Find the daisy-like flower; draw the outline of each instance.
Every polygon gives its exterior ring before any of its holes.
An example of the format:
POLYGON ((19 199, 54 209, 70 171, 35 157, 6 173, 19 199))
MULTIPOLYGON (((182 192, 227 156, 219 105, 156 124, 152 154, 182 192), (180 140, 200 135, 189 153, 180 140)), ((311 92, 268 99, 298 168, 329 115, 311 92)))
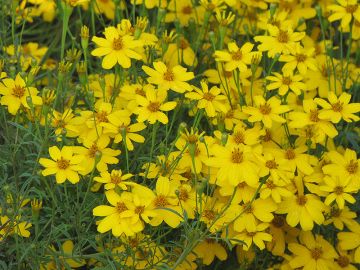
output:
POLYGON ((334 123, 338 123, 342 119, 347 122, 358 121, 360 120, 360 117, 354 114, 360 112, 360 103, 349 103, 351 99, 351 95, 345 92, 343 92, 338 98, 333 91, 328 92, 328 102, 320 98, 316 98, 314 99, 317 104, 324 109, 320 111, 319 116, 320 119, 329 119, 334 123))
POLYGON ((168 90, 170 89, 176 92, 181 93, 192 90, 192 86, 187 82, 194 78, 194 72, 187 72, 185 68, 179 65, 177 65, 171 68, 166 66, 163 62, 158 61, 153 63, 154 69, 144 65, 142 68, 146 74, 150 76, 147 80, 150 83, 158 86, 159 89, 168 90))
POLYGON ((324 203, 329 206, 335 200, 340 209, 343 209, 346 203, 344 202, 355 203, 355 198, 348 193, 354 193, 359 190, 353 185, 350 177, 346 178, 341 177, 337 176, 325 176, 323 180, 325 183, 318 188, 323 191, 330 193, 326 197, 324 203))
POLYGON ((222 245, 216 241, 217 240, 211 238, 207 238, 196 246, 193 251, 198 257, 202 259, 203 264, 208 265, 209 265, 214 261, 215 257, 222 261, 226 260, 227 258, 227 254, 226 250, 223 245, 222 245))
MULTIPOLYGON (((269 223, 261 223, 257 225, 256 224, 256 229, 254 230, 249 231, 245 230, 240 233, 235 235, 232 239, 237 240, 243 241, 246 245, 243 245, 244 250, 249 250, 253 243, 261 250, 265 249, 265 243, 263 242, 268 242, 272 240, 272 236, 268 233, 264 231, 269 227, 269 223)), ((234 244, 236 244, 236 241, 234 241, 234 244)))
POLYGON ((343 250, 354 250, 354 262, 356 263, 360 263, 360 225, 356 222, 352 222, 352 223, 347 225, 350 231, 351 232, 340 232, 336 235, 339 241, 339 247, 343 250))
POLYGON ((242 72, 246 71, 247 69, 247 65, 250 65, 252 60, 253 55, 252 50, 254 46, 254 45, 249 42, 245 43, 240 49, 235 42, 230 42, 228 45, 228 51, 216 50, 214 56, 215 56, 215 60, 221 62, 225 62, 225 70, 228 71, 232 71, 236 69, 237 68, 242 72))
POLYGON ((285 62, 285 64, 282 69, 282 70, 293 71, 296 69, 298 70, 300 74, 305 75, 308 69, 315 71, 318 69, 316 59, 313 57, 315 52, 315 48, 303 48, 300 44, 296 44, 295 50, 290 51, 290 54, 285 55, 281 55, 279 59, 280 62, 285 62))
POLYGON ((94 177, 94 180, 100 183, 106 184, 103 187, 107 190, 113 189, 117 187, 119 187, 123 190, 127 190, 127 184, 132 183, 133 182, 125 181, 129 179, 130 179, 133 175, 129 173, 127 174, 123 174, 121 170, 112 170, 110 174, 108 171, 101 172, 101 175, 97 177, 94 177))
POLYGON ((272 81, 272 83, 268 84, 267 87, 268 90, 273 90, 278 89, 278 91, 279 95, 284 96, 289 90, 293 91, 296 95, 300 95, 302 90, 303 92, 306 88, 306 85, 302 82, 303 78, 302 76, 298 74, 294 75, 292 71, 285 71, 281 74, 277 72, 273 72, 273 76, 267 76, 266 79, 270 81, 272 81))
POLYGON ((226 96, 222 95, 221 93, 221 89, 215 86, 214 86, 209 90, 207 83, 205 81, 201 81, 201 89, 194 87, 195 92, 190 92, 185 94, 185 98, 186 97, 192 100, 198 100, 197 104, 197 108, 201 109, 205 109, 206 113, 209 117, 215 117, 217 112, 221 112, 226 113, 227 109, 225 105, 226 96))
POLYGON ((344 229, 344 225, 350 225, 355 222, 357 222, 353 220, 358 216, 355 212, 350 211, 350 210, 346 205, 343 209, 339 209, 339 207, 335 204, 327 210, 325 216, 329 217, 325 220, 324 225, 328 225, 332 223, 335 227, 341 231, 344 229))
POLYGON ((345 28, 349 26, 352 19, 353 18, 358 19, 356 20, 360 21, 360 7, 357 0, 338 0, 336 1, 340 4, 336 5, 330 5, 326 8, 330 11, 332 11, 332 14, 327 19, 331 22, 341 20, 341 28, 345 28))
POLYGON ((259 95, 254 97, 255 107, 248 106, 243 109, 244 112, 250 115, 248 119, 249 122, 262 122, 266 128, 272 128, 272 122, 284 123, 287 121, 279 115, 287 112, 291 110, 290 106, 285 105, 281 105, 281 101, 277 97, 273 96, 269 100, 265 100, 262 96, 259 95))
MULTIPOLYGON (((16 234, 20 236, 28 238, 29 236, 30 238, 30 233, 29 229, 32 225, 31 223, 24 221, 20 221, 20 216, 18 216, 14 219, 11 219, 7 216, 0 216, 0 243, 9 235, 16 234)), ((0 210, 1 212, 1 207, 0 210)))
POLYGON ((293 253, 293 257, 290 261, 290 266, 294 269, 303 267, 302 269, 320 270, 327 269, 335 269, 334 260, 338 256, 333 246, 328 242, 320 235, 313 236, 312 232, 303 232, 300 236, 302 244, 294 243, 289 243, 288 248, 293 253))
POLYGON ((127 35, 120 35, 119 31, 115 27, 111 26, 106 28, 104 32, 105 38, 102 38, 94 36, 91 40, 100 47, 95 49, 90 53, 94 56, 105 56, 102 61, 102 67, 105 69, 110 69, 116 65, 116 62, 124 68, 129 68, 131 65, 131 58, 139 60, 143 57, 135 51, 135 49, 144 46, 140 40, 134 40, 133 36, 127 35))
POLYGON ((49 147, 49 152, 51 159, 44 158, 40 158, 39 161, 40 164, 46 168, 42 171, 42 175, 45 176, 55 174, 56 178, 56 182, 60 184, 65 182, 65 180, 69 180, 72 184, 79 182, 79 171, 83 170, 83 167, 79 165, 83 161, 83 156, 78 155, 74 155, 72 148, 68 146, 64 146, 61 150, 56 146, 49 147))
POLYGON ((254 40, 262 43, 258 47, 258 51, 268 51, 269 57, 273 57, 277 54, 288 54, 295 49, 296 44, 305 36, 305 32, 293 32, 293 30, 290 26, 285 30, 274 25, 268 24, 267 29, 270 36, 255 36, 254 40))
POLYGON ((22 77, 18 73, 15 79, 7 78, 3 79, 0 85, 0 95, 2 95, 0 102, 1 105, 6 105, 10 114, 15 115, 18 111, 21 105, 28 109, 30 108, 28 102, 29 98, 33 105, 41 105, 42 101, 41 97, 37 96, 38 92, 36 88, 32 87, 28 87, 22 77))
POLYGON ((134 113, 138 115, 137 121, 142 122, 147 120, 150 124, 154 124, 157 120, 158 121, 164 124, 168 124, 168 118, 164 111, 171 111, 176 107, 177 103, 174 101, 169 102, 165 102, 167 95, 167 91, 163 89, 155 90, 155 87, 149 87, 146 92, 146 96, 136 95, 136 100, 139 106, 134 112, 134 113))

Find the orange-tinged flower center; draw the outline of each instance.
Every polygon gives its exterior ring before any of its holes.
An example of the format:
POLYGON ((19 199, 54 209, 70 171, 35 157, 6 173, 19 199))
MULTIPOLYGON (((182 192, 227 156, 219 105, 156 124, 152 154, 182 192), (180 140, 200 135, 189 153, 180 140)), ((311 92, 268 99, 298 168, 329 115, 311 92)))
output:
POLYGON ((214 220, 216 216, 215 212, 212 210, 204 210, 203 212, 203 216, 209 220, 214 220))
POLYGON ((242 54, 241 50, 237 50, 239 51, 233 53, 232 55, 232 59, 236 61, 238 61, 242 59, 242 54))
POLYGON ((189 144, 194 144, 198 141, 198 137, 194 134, 190 134, 187 136, 187 140, 189 144))
POLYGON ((111 183, 115 184, 116 185, 120 183, 122 181, 121 177, 122 176, 117 173, 115 173, 111 175, 111 183))
POLYGON ((180 200, 185 201, 187 201, 189 199, 189 195, 187 190, 185 188, 181 188, 179 191, 179 195, 178 195, 180 200))
POLYGON ((349 173, 349 174, 353 174, 357 173, 358 169, 358 162, 355 160, 350 160, 350 161, 346 168, 349 173))
POLYGON ((179 45, 180 49, 184 49, 183 50, 188 48, 189 47, 189 43, 186 39, 182 38, 181 39, 179 45))
POLYGON ((285 85, 290 85, 292 82, 291 78, 288 76, 284 76, 282 80, 282 83, 285 85))
POLYGON ((139 95, 144 96, 145 98, 146 94, 144 90, 140 88, 136 88, 135 91, 136 94, 139 95))
POLYGON ((12 95, 18 98, 20 98, 24 96, 25 92, 25 88, 18 85, 14 85, 16 86, 11 90, 13 90, 12 93, 12 95))
POLYGON ((142 214, 144 212, 145 208, 145 206, 137 206, 134 211, 136 214, 142 214))
POLYGON ((338 195, 341 195, 343 192, 343 187, 341 186, 337 186, 334 188, 334 192, 338 195))
POLYGON ((207 93, 204 93, 203 98, 206 100, 211 101, 216 97, 214 95, 209 92, 205 92, 207 93))
POLYGON ((236 131, 233 135, 233 139, 236 144, 244 143, 245 139, 245 137, 243 133, 244 132, 239 131, 237 133, 236 131))
POLYGON ((124 45, 121 37, 117 37, 119 38, 115 38, 113 41, 113 49, 115 50, 119 50, 123 49, 123 47, 124 45))
POLYGON ((169 69, 164 73, 163 78, 164 80, 169 81, 174 81, 175 77, 174 73, 170 70, 169 69))
POLYGON ((275 169, 279 166, 278 165, 275 161, 276 160, 269 160, 267 161, 266 162, 266 167, 270 169, 275 169))
POLYGON ((330 211, 331 218, 332 217, 339 217, 341 213, 341 210, 337 208, 332 208, 330 211))
POLYGON ((285 225, 285 221, 283 217, 281 216, 275 215, 275 216, 271 223, 276 227, 279 228, 283 227, 285 225))
POLYGON ((297 54, 296 57, 297 62, 304 62, 306 60, 307 56, 304 54, 297 54))
POLYGON ((57 160, 57 165, 59 169, 64 170, 68 168, 70 164, 70 161, 65 159, 64 160, 62 156, 61 159, 57 160))
POLYGON ((247 236, 252 237, 254 237, 256 234, 256 232, 247 232, 247 236))
POLYGON ((266 115, 270 114, 271 110, 271 109, 270 105, 266 104, 262 105, 260 105, 259 108, 261 114, 266 115))
POLYGON ((358 8, 358 7, 357 3, 356 5, 347 5, 346 8, 345 7, 347 13, 351 13, 351 14, 355 12, 358 8))
POLYGON ((129 209, 127 207, 125 204, 126 203, 121 202, 118 202, 116 206, 116 209, 118 213, 121 213, 129 209))
POLYGON ((254 210, 251 204, 252 203, 247 203, 243 205, 243 208, 246 214, 247 213, 249 214, 253 213, 253 209, 254 210))
POLYGON ((192 8, 189 4, 188 6, 184 6, 182 9, 182 13, 185 14, 191 14, 192 12, 192 8))
POLYGON ((339 256, 338 260, 337 258, 337 263, 340 267, 344 268, 348 266, 350 263, 350 261, 348 257, 346 256, 339 256))
POLYGON ((159 111, 160 107, 160 103, 158 102, 150 102, 148 106, 147 105, 147 109, 151 112, 155 112, 159 111))
POLYGON ((287 43, 289 40, 289 36, 287 32, 285 31, 280 30, 278 34, 277 38, 280 43, 287 43))
POLYGON ((99 149, 98 150, 98 146, 95 144, 94 144, 89 148, 88 152, 88 156, 92 158, 94 158, 99 149))
POLYGON ((276 188, 276 187, 273 182, 274 181, 268 180, 266 183, 266 187, 271 190, 275 188, 276 188))
POLYGON ((310 110, 310 119, 312 122, 316 122, 320 121, 320 120, 318 116, 319 115, 319 111, 316 109, 314 110, 310 110))
POLYGON ((337 102, 333 104, 332 103, 332 107, 333 111, 337 112, 341 112, 343 109, 343 103, 337 102))
POLYGON ((165 196, 163 195, 159 195, 155 198, 154 203, 155 207, 165 207, 168 203, 168 202, 165 196))
POLYGON ((101 112, 97 112, 96 115, 96 119, 97 117, 98 122, 103 122, 107 123, 108 122, 107 113, 108 112, 102 111, 101 112))
POLYGON ((296 155, 293 149, 288 149, 285 153, 285 157, 289 160, 295 159, 296 155))
POLYGON ((243 152, 242 152, 238 149, 236 149, 232 151, 231 156, 231 160, 233 163, 237 163, 238 164, 242 162, 243 160, 243 152))
POLYGON ((305 205, 307 201, 307 199, 305 195, 299 195, 297 199, 297 204, 301 206, 305 205))
POLYGON ((321 259, 321 257, 323 253, 322 249, 319 247, 317 247, 311 250, 311 255, 313 259, 318 260, 320 257, 321 259))

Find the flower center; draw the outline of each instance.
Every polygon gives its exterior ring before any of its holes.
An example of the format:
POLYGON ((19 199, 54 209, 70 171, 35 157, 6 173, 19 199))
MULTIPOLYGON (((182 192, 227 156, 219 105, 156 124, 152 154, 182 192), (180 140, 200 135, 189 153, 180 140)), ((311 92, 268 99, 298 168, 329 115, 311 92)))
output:
POLYGON ((253 209, 254 210, 251 204, 252 203, 247 203, 243 205, 243 208, 246 214, 247 213, 249 214, 253 213, 253 209))
POLYGON ((242 132, 238 131, 240 132, 235 132, 233 135, 233 139, 236 144, 244 143, 245 137, 243 133, 244 132, 242 132))
POLYGON ((236 61, 238 61, 242 59, 242 54, 241 50, 238 50, 238 51, 232 54, 232 59, 236 61))
POLYGON ((168 203, 168 202, 165 196, 163 195, 158 195, 155 199, 154 203, 155 207, 165 207, 168 203))
POLYGON ((189 144, 194 144, 198 141, 198 137, 194 134, 190 134, 187 136, 187 140, 189 144))
POLYGON ((337 103, 332 104, 332 107, 333 111, 337 112, 341 112, 343 109, 343 104, 339 102, 335 102, 337 103))
POLYGON ((129 209, 127 207, 125 204, 126 203, 121 202, 118 202, 116 206, 116 209, 118 213, 121 213, 129 209))
POLYGON ((346 168, 349 173, 349 174, 353 174, 357 173, 358 169, 358 162, 353 160, 350 160, 350 163, 348 164, 346 168))
POLYGON ((290 160, 294 159, 296 155, 293 149, 288 149, 285 154, 285 157, 289 160, 290 160))
POLYGON ((203 98, 208 101, 212 101, 215 97, 215 96, 208 92, 206 92, 205 94, 204 92, 203 98))
POLYGON ((144 90, 140 88, 136 88, 135 90, 135 94, 140 95, 145 97, 146 95, 145 91, 144 90))
POLYGON ((181 38, 179 46, 181 50, 182 49, 183 50, 189 47, 189 45, 188 41, 183 38, 181 38))
POLYGON ((297 200, 297 204, 301 206, 305 205, 307 201, 307 199, 305 195, 301 195, 299 196, 298 196, 297 200))
POLYGON ((267 104, 263 104, 265 105, 260 105, 259 109, 260 111, 263 115, 267 115, 270 114, 271 110, 271 107, 267 104))
POLYGON ((147 105, 147 109, 151 112, 155 112, 159 111, 160 107, 160 106, 159 102, 150 102, 148 106, 147 105))
POLYGON ((25 88, 17 85, 15 85, 14 89, 13 87, 12 95, 18 98, 20 98, 24 96, 25 92, 25 88))
POLYGON ((331 218, 332 217, 339 217, 341 213, 341 210, 337 208, 332 208, 330 211, 331 218))
POLYGON ((263 140, 264 142, 268 142, 271 141, 272 137, 271 136, 271 131, 267 129, 265 131, 265 135, 263 136, 263 140))
POLYGON ((118 173, 114 173, 116 174, 111 175, 111 182, 116 185, 117 184, 118 184, 122 181, 121 177, 118 173))
POLYGON ((123 42, 121 37, 117 38, 116 37, 113 41, 113 49, 115 50, 119 50, 123 49, 123 42))
POLYGON ((203 216, 209 220, 214 220, 216 216, 215 212, 212 210, 204 210, 203 215, 203 216))
POLYGON ((334 192, 338 195, 341 195, 343 192, 343 187, 339 186, 337 186, 334 188, 334 192))
POLYGON ((144 212, 145 206, 137 206, 134 211, 136 214, 142 214, 144 212))
POLYGON ((182 9, 182 13, 185 14, 191 14, 192 12, 192 7, 188 5, 188 6, 183 7, 182 9))
POLYGON ((276 160, 269 160, 267 161, 266 162, 266 167, 270 169, 275 169, 279 166, 278 165, 275 161, 276 160))
POLYGON ((311 251, 311 255, 313 259, 318 260, 321 256, 323 252, 321 248, 315 247, 317 248, 312 249, 311 251))
POLYGON ((187 201, 189 199, 189 195, 186 189, 182 188, 179 190, 179 195, 178 195, 180 200, 185 201, 187 201))
POLYGON ((283 226, 285 225, 285 221, 283 217, 279 216, 276 215, 272 221, 271 224, 278 228, 284 227, 283 226))
POLYGON ((277 38, 280 43, 287 43, 289 41, 289 37, 287 32, 285 31, 280 30, 277 38))
POLYGON ((57 160, 57 165, 59 169, 64 170, 68 168, 70 164, 70 161, 65 159, 64 160, 62 156, 60 160, 57 160))
POLYGON ((173 72, 170 70, 168 70, 164 73, 163 78, 164 80, 169 81, 174 81, 175 76, 173 72))
POLYGON ((97 117, 98 122, 103 122, 107 123, 108 122, 107 113, 104 111, 100 111, 102 112, 98 112, 96 115, 96 119, 97 117))
POLYGON ((350 262, 349 258, 346 256, 339 256, 338 260, 337 258, 337 263, 340 267, 344 268, 348 266, 350 262))
POLYGON ((319 113, 317 109, 313 110, 310 110, 310 120, 313 122, 317 122, 321 119, 318 118, 319 113))
POLYGON ((355 12, 357 10, 358 6, 359 5, 347 5, 349 6, 345 6, 347 7, 345 8, 347 13, 351 13, 351 14, 355 12))
POLYGON ((236 149, 232 151, 231 160, 234 163, 238 164, 242 162, 243 160, 243 152, 242 152, 238 149, 236 149))
POLYGON ((94 144, 89 148, 88 153, 88 155, 90 158, 94 158, 97 152, 98 152, 98 148, 96 144, 94 144))
POLYGON ((266 182, 266 184, 267 188, 271 190, 275 188, 276 187, 273 182, 273 181, 270 180, 266 182))
POLYGON ((256 232, 247 232, 247 235, 250 237, 254 237, 256 234, 256 232))
POLYGON ((307 56, 303 54, 297 54, 296 57, 297 62, 304 62, 306 60, 307 56))
POLYGON ((282 83, 285 85, 290 85, 292 82, 291 78, 289 76, 285 76, 284 78, 283 76, 282 83))

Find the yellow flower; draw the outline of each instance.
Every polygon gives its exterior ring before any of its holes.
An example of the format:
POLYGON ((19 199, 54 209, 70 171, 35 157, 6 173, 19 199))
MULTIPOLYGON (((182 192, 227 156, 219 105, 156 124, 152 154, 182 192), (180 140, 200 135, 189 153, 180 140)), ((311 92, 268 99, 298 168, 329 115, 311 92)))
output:
POLYGON ((323 191, 330 193, 326 197, 324 203, 327 205, 331 205, 334 200, 338 204, 339 209, 343 209, 345 205, 345 201, 353 204, 357 200, 348 193, 354 193, 358 191, 358 188, 354 187, 350 177, 346 178, 341 177, 337 176, 325 176, 323 180, 325 183, 318 188, 323 191))
POLYGON ((358 215, 354 212, 350 211, 350 210, 346 205, 343 209, 339 209, 338 206, 334 205, 328 209, 326 212, 327 219, 325 220, 324 225, 327 225, 333 223, 334 226, 341 231, 344 229, 344 224, 348 226, 350 224, 355 222, 354 220, 357 216, 358 215))
POLYGON ((129 179, 133 176, 133 175, 129 173, 127 174, 122 174, 122 170, 112 170, 110 174, 108 171, 101 172, 101 176, 95 177, 94 176, 94 180, 100 183, 104 183, 105 184, 104 188, 107 190, 114 189, 117 187, 119 187, 124 190, 127 190, 127 184, 131 184, 133 182, 125 181, 129 179))
POLYGON ((360 7, 357 0, 335 0, 340 4, 338 5, 330 5, 327 7, 329 11, 333 11, 332 12, 328 19, 330 22, 341 20, 341 28, 345 28, 350 25, 352 19, 354 18, 358 20, 360 20, 360 7))
POLYGON ((134 112, 134 113, 138 115, 137 121, 142 122, 147 120, 150 124, 154 124, 157 120, 158 121, 164 124, 168 124, 168 116, 163 112, 171 111, 176 107, 177 103, 174 101, 169 102, 165 102, 167 95, 167 91, 163 89, 155 90, 155 87, 149 87, 146 92, 146 96, 136 95, 136 100, 139 106, 134 112))
POLYGON ((53 146, 49 148, 49 152, 51 159, 44 158, 40 158, 39 161, 40 164, 46 168, 42 171, 42 175, 45 176, 55 174, 57 183, 60 184, 68 180, 73 184, 79 182, 79 177, 78 173, 84 169, 80 164, 83 160, 83 156, 78 155, 74 155, 72 148, 73 147, 65 146, 60 150, 57 146, 53 146))
POLYGON ((205 9, 201 6, 194 6, 193 2, 190 0, 170 0, 167 7, 169 11, 168 13, 167 11, 165 18, 165 22, 172 22, 176 19, 178 19, 181 25, 184 26, 188 26, 190 18, 191 19, 192 18, 198 21, 198 18, 203 18, 205 9))
POLYGON ((287 121, 282 117, 278 114, 283 114, 291 110, 290 106, 285 105, 281 105, 281 101, 277 97, 273 96, 269 100, 265 100, 262 96, 259 95, 254 97, 255 107, 248 106, 243 109, 244 112, 250 115, 248 119, 249 122, 263 122, 264 126, 268 128, 272 128, 272 122, 284 123, 287 121))
POLYGON ((8 216, 0 216, 0 243, 9 235, 16 234, 20 236, 28 238, 29 236, 30 238, 30 233, 29 228, 33 225, 30 223, 25 221, 21 222, 20 220, 20 216, 17 216, 14 220, 10 220, 8 216))
POLYGON ((159 61, 160 62, 153 62, 154 69, 147 66, 142 66, 142 68, 146 74, 150 76, 147 81, 152 84, 157 85, 160 90, 168 90, 170 89, 174 91, 179 93, 183 93, 186 91, 192 91, 192 86, 186 82, 194 78, 194 72, 187 72, 185 68, 179 65, 177 65, 171 68, 166 66, 164 63, 159 61))
POLYGON ((263 242, 268 242, 272 240, 272 236, 268 233, 264 231, 268 228, 269 224, 267 223, 261 223, 257 225, 255 230, 247 231, 245 230, 237 234, 230 239, 234 239, 233 244, 237 244, 236 240, 244 241, 245 245, 244 244, 243 249, 247 251, 251 247, 253 242, 261 251, 265 248, 265 243, 263 242))
POLYGON ((36 88, 28 86, 26 84, 22 77, 18 73, 15 79, 7 78, 3 79, 0 85, 0 95, 2 95, 0 102, 1 105, 6 105, 10 114, 16 115, 21 105, 28 109, 30 108, 28 103, 29 101, 34 105, 42 105, 42 98, 38 96, 37 97, 38 91, 36 88))
POLYGON ((226 108, 225 104, 226 96, 222 95, 221 93, 221 89, 215 86, 214 86, 209 90, 207 83, 205 81, 201 81, 201 89, 194 87, 195 92, 189 92, 185 94, 185 98, 186 97, 192 100, 197 100, 197 108, 201 109, 205 109, 207 116, 212 117, 216 116, 216 112, 221 112, 225 113, 226 112, 226 108))
POLYGON ((342 93, 338 98, 333 91, 328 92, 328 102, 323 99, 319 98, 315 98, 314 101, 324 109, 320 111, 319 116, 320 119, 329 119, 334 123, 338 123, 342 119, 347 122, 358 121, 360 120, 360 117, 354 114, 360 112, 360 103, 349 103, 351 99, 351 95, 347 93, 342 93))
POLYGON ((227 259, 227 253, 225 248, 219 243, 214 239, 210 238, 207 238, 198 244, 193 250, 193 251, 197 256, 197 257, 202 259, 203 264, 208 265, 209 265, 214 261, 215 257, 219 259, 221 261, 223 261, 227 259))
POLYGON ((354 262, 356 263, 360 263, 360 226, 357 222, 353 222, 353 223, 347 225, 350 231, 351 232, 340 232, 336 235, 339 241, 339 247, 343 250, 349 250, 354 251, 354 262))
POLYGON ((312 232, 303 232, 300 237, 302 244, 294 243, 289 243, 288 248, 293 253, 293 257, 290 261, 290 266, 294 269, 303 267, 302 269, 316 270, 331 269, 335 269, 334 259, 338 257, 338 255, 335 250, 333 246, 320 235, 313 236, 312 232))
POLYGON ((277 54, 288 54, 295 49, 296 44, 305 36, 305 32, 293 32, 293 30, 290 26, 285 30, 274 25, 268 24, 267 29, 270 36, 254 36, 254 40, 262 43, 258 47, 258 51, 268 51, 269 57, 273 57, 277 54))
POLYGON ((273 82, 267 85, 267 89, 270 90, 278 89, 278 91, 279 95, 283 96, 288 93, 289 89, 295 93, 296 95, 300 95, 302 91, 305 91, 306 87, 306 85, 302 82, 303 78, 302 76, 297 74, 295 75, 290 71, 285 71, 281 74, 277 72, 273 72, 273 76, 267 76, 266 79, 273 82))
POLYGON ((221 62, 225 62, 225 70, 228 71, 232 71, 236 69, 237 68, 242 72, 246 71, 247 69, 247 65, 251 65, 252 58, 254 53, 251 52, 254 46, 254 45, 249 42, 245 43, 240 49, 235 42, 230 42, 228 45, 228 51, 224 51, 218 50, 214 52, 215 60, 221 62))
POLYGON ((95 49, 90 53, 94 56, 104 56, 102 63, 102 67, 105 69, 110 69, 116 65, 116 63, 120 64, 124 68, 129 68, 131 65, 131 58, 139 60, 143 57, 135 51, 135 49, 143 46, 142 42, 138 40, 134 40, 133 36, 127 35, 120 35, 119 31, 115 27, 111 26, 106 28, 104 34, 106 38, 102 38, 94 36, 91 40, 100 47, 95 49))

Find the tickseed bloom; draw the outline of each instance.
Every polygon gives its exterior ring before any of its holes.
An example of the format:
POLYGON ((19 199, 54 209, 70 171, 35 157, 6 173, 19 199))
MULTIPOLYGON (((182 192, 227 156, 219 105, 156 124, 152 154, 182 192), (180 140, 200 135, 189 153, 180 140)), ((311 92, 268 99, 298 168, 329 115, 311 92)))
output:
POLYGON ((208 265, 209 265, 213 262, 215 258, 217 258, 222 261, 226 260, 227 258, 227 253, 225 248, 219 243, 214 239, 210 238, 207 238, 196 246, 193 251, 198 257, 202 259, 203 264, 208 265))
POLYGON ((106 28, 104 34, 106 38, 102 38, 94 36, 91 40, 99 47, 93 50, 91 53, 94 56, 104 56, 102 63, 102 67, 105 69, 110 69, 116 65, 116 62, 124 68, 129 68, 131 65, 131 58, 139 60, 143 57, 134 50, 137 48, 142 47, 143 43, 139 40, 134 40, 133 36, 127 35, 120 35, 119 31, 115 27, 111 26, 106 28))
POLYGON ((221 89, 215 86, 210 89, 205 81, 201 81, 201 89, 194 87, 194 91, 186 93, 184 96, 192 100, 197 100, 197 108, 201 109, 205 109, 206 113, 209 117, 215 117, 217 112, 221 112, 226 113, 227 109, 225 105, 226 96, 221 94, 221 89))
POLYGON ((347 122, 358 121, 360 120, 360 118, 354 114, 360 112, 360 103, 349 103, 351 99, 351 95, 347 93, 343 92, 338 98, 333 91, 328 92, 328 102, 320 98, 315 98, 316 103, 324 109, 320 111, 319 116, 320 119, 329 119, 334 123, 338 123, 342 119, 347 122))
POLYGON ((165 102, 167 95, 167 91, 163 89, 156 90, 152 87, 149 87, 146 92, 146 96, 136 95, 136 100, 139 106, 134 112, 134 113, 138 115, 137 121, 142 122, 147 120, 150 124, 154 124, 157 120, 158 121, 164 124, 168 124, 168 116, 163 112, 171 111, 176 107, 177 103, 174 101, 169 102, 165 102))
POLYGON ((357 222, 353 222, 353 223, 347 225, 350 231, 351 232, 339 232, 337 236, 337 237, 339 241, 339 247, 343 250, 354 250, 354 262, 356 263, 360 263, 360 226, 357 222))
MULTIPOLYGON (((14 234, 27 238, 30 237, 30 233, 29 229, 32 225, 31 223, 24 221, 20 221, 20 216, 16 216, 15 220, 11 219, 7 216, 0 216, 0 243, 8 236, 14 234)), ((1 210, 0 208, 0 212, 1 214, 1 210)))
POLYGON ((153 62, 154 69, 144 65, 142 68, 146 74, 150 76, 147 80, 150 83, 158 86, 159 89, 164 90, 168 90, 170 89, 176 92, 181 93, 192 90, 192 86, 187 82, 194 78, 194 72, 187 72, 185 68, 179 65, 177 65, 171 68, 166 66, 163 62, 157 61, 159 62, 153 62))
POLYGON ((237 68, 242 72, 246 71, 247 69, 247 65, 250 65, 252 60, 253 55, 252 50, 254 46, 254 45, 248 42, 244 44, 240 49, 235 42, 230 42, 228 45, 228 51, 217 50, 214 55, 216 61, 223 62, 225 63, 225 70, 228 71, 232 71, 236 69, 237 68))
POLYGON ((248 106, 243 109, 245 113, 251 115, 248 119, 249 122, 262 122, 266 128, 272 128, 272 122, 284 123, 287 121, 282 117, 278 115, 288 112, 292 109, 286 105, 281 105, 281 101, 277 97, 273 96, 269 100, 265 100, 262 96, 259 95, 254 97, 255 107, 248 106))
POLYGON ((123 174, 121 170, 117 170, 113 169, 110 174, 108 171, 101 172, 101 175, 97 177, 94 177, 94 180, 100 183, 105 183, 104 188, 107 190, 113 189, 118 186, 119 187, 123 190, 127 190, 127 184, 131 184, 133 182, 126 181, 129 180, 132 176, 133 178, 133 175, 129 173, 127 174, 123 174))
POLYGON ((274 25, 268 24, 267 29, 270 36, 255 36, 254 41, 262 43, 258 47, 258 51, 268 51, 269 57, 273 57, 277 54, 288 54, 295 49, 296 43, 305 37, 305 32, 294 32, 290 26, 285 30, 274 25))
POLYGON ((58 184, 64 183, 66 179, 67 180, 74 184, 79 182, 79 171, 83 170, 83 166, 79 166, 83 159, 83 156, 78 155, 74 155, 72 148, 68 146, 64 146, 61 150, 56 146, 49 147, 49 152, 51 159, 44 158, 40 158, 39 163, 46 168, 42 171, 42 175, 45 176, 55 174, 56 180, 58 184))
POLYGON ((38 90, 33 87, 27 86, 23 78, 18 73, 15 80, 8 78, 4 78, 0 84, 0 95, 2 95, 0 102, 1 105, 6 105, 10 114, 15 115, 18 111, 21 105, 29 110, 30 107, 28 103, 29 101, 34 105, 42 105, 42 98, 37 96, 38 90))
POLYGON ((288 248, 294 255, 289 264, 294 269, 303 267, 303 269, 321 270, 326 269, 335 269, 334 260, 338 255, 335 250, 333 246, 320 235, 313 236, 312 232, 302 232, 300 238, 303 242, 301 244, 295 243, 289 243, 288 248))
POLYGON ((336 5, 330 5, 326 8, 331 11, 332 11, 332 14, 327 19, 331 22, 341 20, 341 28, 345 28, 349 26, 351 22, 352 19, 354 18, 359 21, 360 21, 360 7, 357 0, 336 0, 340 4, 336 5))
MULTIPOLYGON (((253 243, 262 251, 265 247, 265 243, 263 242, 268 242, 272 240, 272 236, 268 233, 264 231, 268 228, 270 224, 266 223, 260 223, 256 225, 256 229, 254 230, 249 231, 245 230, 235 235, 232 239, 242 241, 246 244, 243 246, 244 250, 249 250, 253 243)), ((234 243, 236 243, 235 240, 234 243)))
POLYGON ((302 90, 303 92, 306 88, 306 85, 302 82, 303 78, 301 75, 295 75, 291 72, 287 71, 285 71, 281 74, 277 72, 273 72, 273 76, 267 76, 266 79, 272 82, 267 85, 267 89, 270 90, 278 89, 278 91, 279 95, 284 96, 289 90, 293 91, 296 95, 300 95, 302 90))

